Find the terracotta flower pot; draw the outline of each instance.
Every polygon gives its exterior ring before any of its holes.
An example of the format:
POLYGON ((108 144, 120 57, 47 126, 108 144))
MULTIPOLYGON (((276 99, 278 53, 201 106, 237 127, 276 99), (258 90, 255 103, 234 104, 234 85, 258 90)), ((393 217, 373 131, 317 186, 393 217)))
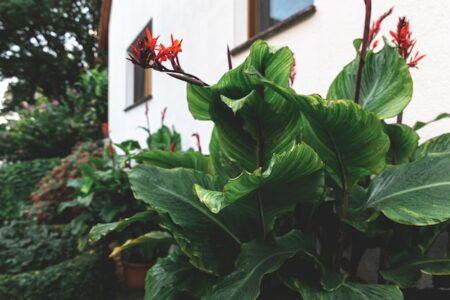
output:
POLYGON ((145 284, 145 279, 147 271, 151 268, 153 264, 151 263, 142 264, 132 263, 127 262, 123 261, 122 263, 123 267, 124 275, 126 283, 129 288, 144 288, 145 284))

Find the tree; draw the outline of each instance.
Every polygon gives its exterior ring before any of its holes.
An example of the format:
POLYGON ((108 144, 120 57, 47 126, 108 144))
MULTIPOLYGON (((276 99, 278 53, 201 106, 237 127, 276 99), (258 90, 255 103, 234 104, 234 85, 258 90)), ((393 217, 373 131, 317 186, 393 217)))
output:
POLYGON ((23 100, 33 103, 33 95, 37 91, 50 98, 59 99, 64 95, 67 86, 77 81, 84 69, 95 65, 97 56, 96 31, 100 13, 101 0, 2 0, 0 4, 0 67, 0 79, 11 78, 16 78, 16 81, 9 86, 9 95, 4 104, 3 113, 15 110, 23 100))

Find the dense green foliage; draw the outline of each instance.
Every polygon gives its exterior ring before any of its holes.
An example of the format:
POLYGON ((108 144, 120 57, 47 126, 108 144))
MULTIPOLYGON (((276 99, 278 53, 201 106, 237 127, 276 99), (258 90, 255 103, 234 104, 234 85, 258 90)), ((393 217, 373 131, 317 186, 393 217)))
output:
POLYGON ((9 224, 0 227, 0 274, 16 274, 28 271, 39 270, 51 265, 59 263, 74 256, 76 252, 75 239, 70 233, 59 228, 54 228, 43 225, 38 225, 33 223, 21 221, 13 221, 9 224))
MULTIPOLYGON (((363 76, 361 105, 352 100, 358 57, 339 74, 331 86, 328 100, 316 95, 300 95, 289 87, 289 78, 294 60, 291 51, 286 47, 275 49, 262 41, 256 41, 242 64, 224 75, 214 86, 188 85, 188 104, 194 118, 213 121, 215 125, 210 145, 210 156, 194 156, 190 153, 170 153, 153 151, 140 155, 144 160, 129 173, 131 187, 136 197, 157 213, 159 222, 173 237, 180 251, 161 260, 148 272, 146 299, 151 299, 158 295, 160 299, 271 299, 403 299, 402 289, 415 288, 422 274, 450 275, 450 260, 444 252, 431 256, 429 251, 437 237, 446 229, 450 214, 450 151, 447 134, 418 146, 418 135, 412 128, 401 124, 386 124, 384 119, 400 113, 411 100, 412 90, 411 76, 405 62, 388 43, 377 53, 369 50, 363 76), (363 254, 371 248, 380 248, 379 263, 372 266, 380 275, 379 280, 367 282, 358 270, 363 254)), ((111 230, 124 227, 143 218, 141 214, 110 226, 97 227, 92 233, 97 238, 111 230)))
POLYGON ((111 262, 107 260, 104 256, 94 253, 85 253, 76 257, 38 271, 32 271, 14 275, 0 275, 0 299, 17 300, 93 300, 114 299, 116 287, 114 273, 114 269, 111 262))
MULTIPOLYGON (((61 202, 58 207, 58 213, 63 213, 69 210, 76 210, 77 213, 70 221, 72 227, 73 233, 79 236, 82 248, 86 244, 90 227, 100 222, 111 222, 133 214, 143 209, 145 207, 133 197, 126 171, 129 167, 129 160, 128 156, 117 155, 117 152, 108 146, 104 147, 103 155, 97 157, 89 155, 85 162, 77 161, 77 168, 78 176, 74 176, 67 180, 67 186, 71 188, 72 192, 69 196, 69 201, 61 202)), ((130 151, 128 155, 132 155, 133 149, 129 141, 118 145, 123 149, 130 151)))
POLYGON ((3 220, 18 217, 21 213, 24 206, 32 204, 30 195, 36 185, 46 173, 59 163, 58 157, 53 159, 43 159, 11 163, 0 166, 0 222, 3 220))
POLYGON ((4 105, 3 111, 16 111, 22 101, 29 101, 33 105, 35 100, 34 93, 39 90, 46 96, 55 99, 62 99, 67 84, 72 85, 79 79, 83 69, 92 67, 96 64, 97 48, 96 32, 99 21, 101 1, 97 0, 62 1, 48 0, 37 3, 33 0, 5 0, 0 2, 0 37, 0 79, 16 77, 17 81, 10 85, 10 94, 4 105))
POLYGON ((107 74, 94 69, 85 73, 76 84, 67 89, 65 96, 59 100, 54 100, 44 97, 39 97, 35 106, 24 102, 22 109, 17 110, 19 118, 8 118, 8 122, 0 127, 0 158, 10 160, 27 160, 39 158, 58 157, 63 157, 69 154, 74 145, 80 141, 102 139, 102 123, 107 121, 107 74))

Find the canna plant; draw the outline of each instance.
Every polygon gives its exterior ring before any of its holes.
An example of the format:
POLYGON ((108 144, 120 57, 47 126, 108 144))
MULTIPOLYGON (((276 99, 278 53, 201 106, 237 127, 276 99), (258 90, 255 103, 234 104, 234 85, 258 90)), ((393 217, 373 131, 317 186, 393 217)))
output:
MULTIPOLYGON (((410 55, 414 44, 404 18, 398 29, 404 39, 396 38, 393 46, 385 37, 383 49, 375 50, 374 40, 382 21, 391 11, 370 26, 371 2, 366 0, 366 18, 363 40, 355 40, 356 58, 346 66, 331 84, 327 96, 298 94, 289 86, 294 64, 293 54, 287 47, 273 48, 262 40, 254 43, 246 60, 239 66, 229 71, 215 84, 211 86, 182 70, 178 59, 181 43, 174 39, 174 52, 158 45, 151 35, 140 41, 132 60, 144 67, 162 71, 187 82, 187 97, 190 111, 195 119, 214 121, 214 126, 208 156, 195 152, 148 152, 129 174, 131 186, 136 198, 146 203, 162 227, 166 229, 176 242, 177 248, 165 258, 159 259, 147 274, 146 299, 411 299, 422 274, 450 275, 450 259, 446 253, 430 255, 430 250, 439 236, 446 231, 450 217, 450 135, 446 134, 419 145, 416 130, 428 124, 422 121, 412 128, 400 122, 388 124, 387 119, 401 115, 412 98, 413 85, 409 67, 415 67, 422 56, 416 54, 410 62, 398 49, 406 49, 410 55), (379 277, 371 280, 360 266, 368 249, 379 249, 371 271, 379 277), (166 61, 172 62, 173 70, 162 65, 166 61)), ((147 218, 141 213, 113 225, 120 228, 147 218)), ((93 230, 97 238, 115 228, 103 224, 93 230)), ((443 113, 438 119, 449 116, 443 113)))

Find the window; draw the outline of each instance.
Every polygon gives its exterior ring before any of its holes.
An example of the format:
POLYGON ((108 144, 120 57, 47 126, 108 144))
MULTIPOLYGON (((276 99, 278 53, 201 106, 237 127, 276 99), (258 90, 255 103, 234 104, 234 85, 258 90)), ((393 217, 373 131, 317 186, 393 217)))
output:
POLYGON ((151 95, 151 69, 144 69, 139 66, 135 65, 133 66, 134 70, 133 97, 133 103, 140 103, 148 99, 151 95))
POLYGON ((250 38, 261 32, 268 30, 276 25, 294 17, 298 15, 299 16, 313 6, 315 0, 248 0, 249 2, 248 8, 249 14, 249 36, 250 38))
MULTIPOLYGON (((132 77, 132 81, 128 81, 127 85, 130 91, 128 95, 131 99, 127 100, 127 108, 124 110, 128 110, 150 99, 151 97, 152 82, 151 73, 151 69, 145 69, 139 66, 133 65, 130 61, 128 68, 130 76, 128 78, 132 77)), ((152 31, 152 22, 150 21, 142 30, 136 37, 133 41, 134 42, 139 38, 145 38, 145 29, 148 28, 152 31)), ((128 50, 131 51, 131 45, 128 50)))

